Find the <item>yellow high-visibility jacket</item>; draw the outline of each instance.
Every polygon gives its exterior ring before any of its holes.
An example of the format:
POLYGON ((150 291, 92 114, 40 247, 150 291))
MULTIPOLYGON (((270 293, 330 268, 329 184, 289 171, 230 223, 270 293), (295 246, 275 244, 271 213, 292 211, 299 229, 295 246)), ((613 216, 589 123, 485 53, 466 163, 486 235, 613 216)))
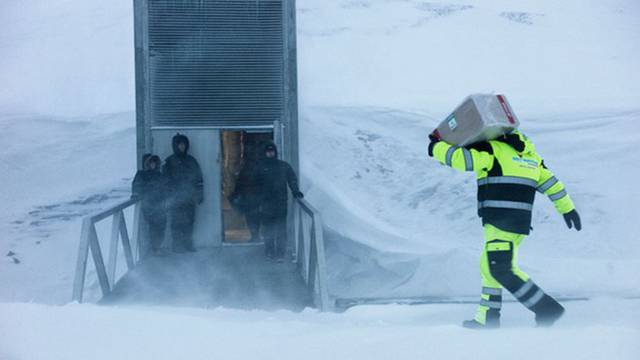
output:
POLYGON ((442 163, 461 171, 472 171, 476 173, 478 184, 478 213, 484 224, 490 224, 502 230, 522 234, 530 234, 532 211, 536 190, 548 196, 552 200, 559 214, 566 214, 575 208, 573 203, 564 186, 544 164, 531 141, 522 133, 515 131, 499 139, 463 147, 452 146, 442 141, 430 145, 429 154, 442 163))

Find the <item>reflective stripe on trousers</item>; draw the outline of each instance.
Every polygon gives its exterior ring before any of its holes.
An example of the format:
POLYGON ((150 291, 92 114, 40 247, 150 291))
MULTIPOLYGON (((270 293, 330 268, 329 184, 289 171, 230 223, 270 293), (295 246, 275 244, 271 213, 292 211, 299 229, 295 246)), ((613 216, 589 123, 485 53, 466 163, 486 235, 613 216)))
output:
POLYGON ((479 304, 482 306, 485 306, 492 309, 501 309, 502 302, 500 301, 492 301, 484 299, 481 299, 479 304))
POLYGON ((502 294, 502 290, 501 288, 497 288, 483 287, 482 290, 482 294, 488 295, 501 296, 502 294))
POLYGON ((536 293, 527 300, 521 303, 523 303, 527 308, 531 308, 537 304, 544 296, 544 292, 540 289, 538 289, 536 293))
POLYGON ((514 297, 525 306, 528 308, 535 306, 545 295, 543 291, 530 279, 526 283, 521 286, 518 290, 513 293, 514 297), (528 297, 525 295, 530 294, 528 297))
POLYGON ((522 298, 530 289, 532 289, 535 284, 529 279, 521 288, 514 293, 513 292, 514 297, 515 297, 518 299, 522 298))

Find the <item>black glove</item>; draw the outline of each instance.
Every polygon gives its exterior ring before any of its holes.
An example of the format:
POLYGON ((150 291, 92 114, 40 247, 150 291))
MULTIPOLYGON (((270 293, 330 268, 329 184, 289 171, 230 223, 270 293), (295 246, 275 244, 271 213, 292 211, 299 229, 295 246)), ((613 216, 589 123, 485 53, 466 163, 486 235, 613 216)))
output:
POLYGON ((293 193, 294 198, 298 199, 302 199, 304 196, 303 192, 297 191, 293 193))
POLYGON ((571 229, 573 223, 573 225, 577 231, 581 231, 581 222, 580 217, 577 211, 575 209, 569 212, 570 213, 563 214, 563 216, 568 227, 571 229))
POLYGON ((430 141, 430 142, 428 146, 428 155, 431 157, 433 157, 433 149, 435 145, 436 144, 441 141, 441 139, 433 133, 430 133, 428 137, 430 141))

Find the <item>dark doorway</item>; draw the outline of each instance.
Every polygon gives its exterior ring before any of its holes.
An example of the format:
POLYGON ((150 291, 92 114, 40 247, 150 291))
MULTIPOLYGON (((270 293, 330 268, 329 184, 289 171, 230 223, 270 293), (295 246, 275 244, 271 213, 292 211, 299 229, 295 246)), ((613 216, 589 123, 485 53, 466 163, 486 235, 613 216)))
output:
POLYGON ((224 242, 236 244, 247 243, 261 243, 260 228, 257 200, 258 193, 252 178, 253 169, 258 159, 260 149, 266 141, 273 141, 273 132, 229 131, 221 131, 222 159, 221 163, 222 171, 222 209, 224 232, 224 242))

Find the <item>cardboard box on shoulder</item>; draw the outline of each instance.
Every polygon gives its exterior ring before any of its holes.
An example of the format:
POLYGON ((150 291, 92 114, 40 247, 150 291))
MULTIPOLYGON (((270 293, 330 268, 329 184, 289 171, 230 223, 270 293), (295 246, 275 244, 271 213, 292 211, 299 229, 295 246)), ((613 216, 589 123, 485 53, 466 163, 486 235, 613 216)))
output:
POLYGON ((444 120, 440 124, 433 132, 446 142, 452 145, 464 146, 472 144, 476 142, 492 140, 519 127, 519 122, 507 100, 504 95, 488 94, 475 94, 469 96, 444 120))

